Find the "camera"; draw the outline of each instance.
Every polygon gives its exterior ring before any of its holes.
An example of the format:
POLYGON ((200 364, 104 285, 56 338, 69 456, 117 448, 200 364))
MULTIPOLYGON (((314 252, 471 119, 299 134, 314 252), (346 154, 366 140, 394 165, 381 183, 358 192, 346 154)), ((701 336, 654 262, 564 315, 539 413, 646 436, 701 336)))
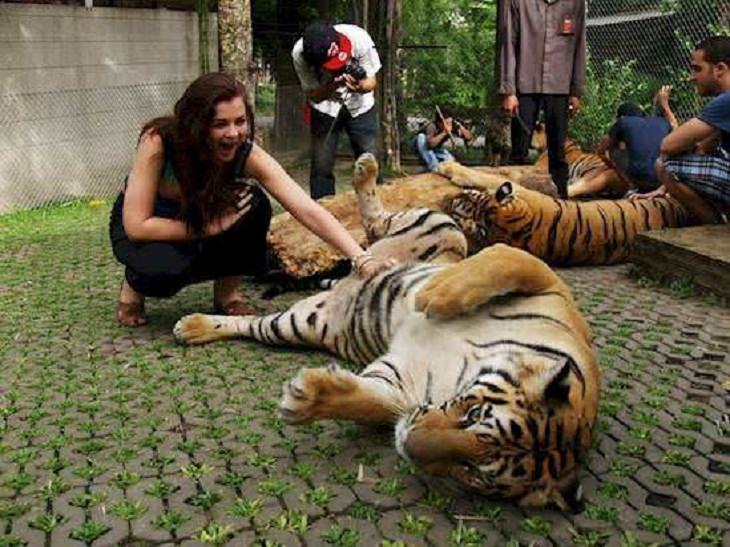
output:
POLYGON ((342 74, 345 74, 349 75, 357 81, 363 80, 367 77, 367 73, 364 67, 362 67, 357 59, 352 56, 342 70, 342 74))

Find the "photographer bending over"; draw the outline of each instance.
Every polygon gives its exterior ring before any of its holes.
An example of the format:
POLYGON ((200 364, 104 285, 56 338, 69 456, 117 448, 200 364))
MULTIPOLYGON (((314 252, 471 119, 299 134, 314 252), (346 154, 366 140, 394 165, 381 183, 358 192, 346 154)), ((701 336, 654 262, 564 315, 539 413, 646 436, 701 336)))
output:
POLYGON ((310 174, 310 194, 315 199, 335 193, 335 181, 333 170, 339 133, 344 130, 348 135, 355 157, 367 152, 376 154, 376 119, 375 100, 373 90, 376 86, 376 74, 382 66, 372 39, 363 28, 347 24, 333 25, 321 22, 315 22, 307 27, 302 38, 297 41, 292 51, 294 67, 311 106, 311 122, 312 152, 310 174))

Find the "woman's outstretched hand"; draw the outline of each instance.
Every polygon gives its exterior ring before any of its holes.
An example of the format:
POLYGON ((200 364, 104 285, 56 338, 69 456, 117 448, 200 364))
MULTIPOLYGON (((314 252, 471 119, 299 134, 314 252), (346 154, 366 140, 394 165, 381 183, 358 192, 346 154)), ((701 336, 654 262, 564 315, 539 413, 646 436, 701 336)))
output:
POLYGON ((358 276, 362 279, 367 280, 373 277, 379 273, 392 267, 398 263, 394 258, 382 258, 374 256, 370 253, 366 251, 351 259, 352 265, 358 276))

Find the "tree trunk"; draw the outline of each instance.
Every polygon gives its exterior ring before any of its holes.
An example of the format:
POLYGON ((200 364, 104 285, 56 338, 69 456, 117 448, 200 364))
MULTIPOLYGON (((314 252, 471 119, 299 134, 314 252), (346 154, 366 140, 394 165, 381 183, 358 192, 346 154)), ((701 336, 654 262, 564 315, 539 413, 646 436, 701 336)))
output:
POLYGON ((399 81, 400 75, 399 49, 402 33, 402 0, 384 0, 379 2, 370 2, 370 13, 368 18, 371 34, 377 46, 382 65, 380 81, 377 93, 380 123, 380 140, 384 163, 387 168, 396 172, 401 170, 400 129, 397 105, 402 103, 402 88, 399 81))
POLYGON ((305 97, 293 67, 291 53, 292 47, 297 40, 301 31, 299 15, 302 7, 302 0, 277 0, 276 7, 276 27, 279 32, 274 65, 274 72, 276 84, 273 145, 276 150, 287 150, 309 146, 309 132, 304 120, 305 97))
POLYGON ((218 27, 220 62, 223 71, 233 75, 246 85, 249 95, 249 99, 253 105, 255 94, 255 67, 253 58, 251 11, 250 0, 218 0, 218 27))

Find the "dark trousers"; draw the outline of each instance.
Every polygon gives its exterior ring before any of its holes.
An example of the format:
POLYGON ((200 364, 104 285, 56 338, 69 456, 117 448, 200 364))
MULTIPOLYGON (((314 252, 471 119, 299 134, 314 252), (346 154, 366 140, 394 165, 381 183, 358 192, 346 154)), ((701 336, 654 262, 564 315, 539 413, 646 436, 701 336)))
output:
MULTIPOLYGON (((143 295, 153 297, 171 297, 184 287, 198 282, 237 275, 260 275, 266 271, 266 238, 271 217, 271 206, 265 194, 256 187, 253 205, 250 211, 235 224, 219 235, 194 241, 176 242, 135 242, 128 239, 122 223, 123 194, 119 195, 112 210, 110 222, 110 236, 113 252, 118 261, 126 266, 125 277, 132 288, 143 295)), ((154 214, 165 218, 177 217, 178 204, 172 200, 156 198, 154 214)))
POLYGON ((557 187, 560 197, 567 198, 567 184, 569 171, 568 164, 565 158, 564 144, 567 137, 568 119, 568 95, 552 95, 530 94, 519 96, 519 110, 518 114, 525 127, 518 120, 513 118, 511 126, 512 151, 511 156, 511 164, 527 164, 530 144, 539 112, 542 108, 544 112, 547 139, 549 170, 550 174, 557 187))
POLYGON ((344 130, 348 135, 353 152, 357 158, 366 151, 376 155, 376 139, 377 129, 376 108, 374 107, 365 113, 353 118, 347 109, 342 106, 336 119, 311 108, 311 131, 312 143, 310 175, 310 193, 312 198, 317 199, 324 196, 335 194, 335 178, 333 172, 337 145, 339 134, 344 130))

